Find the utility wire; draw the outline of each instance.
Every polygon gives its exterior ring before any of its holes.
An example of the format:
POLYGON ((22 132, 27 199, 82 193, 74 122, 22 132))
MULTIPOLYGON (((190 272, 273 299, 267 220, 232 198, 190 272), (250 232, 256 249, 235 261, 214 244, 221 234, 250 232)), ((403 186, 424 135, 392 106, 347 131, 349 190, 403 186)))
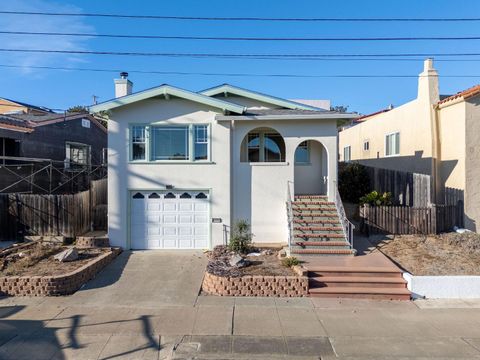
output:
MULTIPOLYGON (((171 71, 139 70, 126 70, 130 73, 147 74, 171 75, 218 76, 245 77, 269 77, 292 78, 418 78, 419 75, 398 75, 388 74, 384 75, 370 74, 342 74, 320 75, 285 74, 270 74, 248 73, 226 73, 204 72, 193 72, 171 71)), ((40 66, 36 66, 0 64, 0 68, 14 68, 37 69, 47 70, 68 71, 102 72, 111 73, 118 73, 126 69, 107 69, 91 68, 40 66)), ((442 75, 441 78, 479 78, 480 75, 442 75)))
POLYGON ((114 18, 137 19, 164 20, 184 20, 188 21, 192 20, 205 21, 261 21, 284 22, 469 22, 480 21, 480 18, 396 18, 308 18, 284 18, 262 17, 209 17, 187 16, 142 15, 115 14, 111 13, 84 13, 52 12, 13 11, 0 11, 0 14, 17 15, 62 16, 85 17, 99 17, 114 18))
POLYGON ((448 41, 471 40, 480 40, 480 36, 448 37, 347 37, 343 38, 337 37, 253 37, 216 37, 194 36, 175 36, 153 35, 139 35, 117 34, 74 33, 46 32, 12 31, 0 31, 0 35, 23 35, 46 36, 61 36, 84 37, 111 38, 147 39, 174 40, 199 40, 234 41, 448 41))
POLYGON ((127 56, 167 57, 219 58, 236 59, 280 59, 303 60, 315 60, 329 58, 386 58, 409 57, 446 57, 463 56, 467 57, 476 56, 480 56, 480 53, 392 53, 388 54, 384 53, 370 54, 280 54, 234 54, 212 53, 179 53, 157 52, 141 52, 99 51, 75 50, 59 50, 37 49, 22 49, 0 48, 0 52, 38 53, 82 54, 83 55, 104 55, 127 56))

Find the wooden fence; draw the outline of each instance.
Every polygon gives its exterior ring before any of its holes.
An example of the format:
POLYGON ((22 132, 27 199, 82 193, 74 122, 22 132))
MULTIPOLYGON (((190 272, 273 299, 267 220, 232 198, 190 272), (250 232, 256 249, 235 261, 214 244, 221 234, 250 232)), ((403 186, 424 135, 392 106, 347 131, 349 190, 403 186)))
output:
POLYGON ((391 192, 394 204, 414 207, 418 208, 423 207, 429 207, 432 203, 432 193, 433 189, 431 177, 428 175, 372 167, 364 165, 368 172, 370 178, 371 188, 380 192, 391 192))
POLYGON ((107 218, 106 206, 107 179, 92 181, 91 189, 86 191, 70 195, 10 194, 0 194, 0 240, 8 240, 19 239, 26 235, 62 235, 68 237, 73 237, 84 234, 92 230, 106 230, 107 218))
POLYGON ((459 203, 456 205, 433 205, 428 207, 416 208, 404 206, 376 206, 364 205, 360 210, 360 216, 362 220, 361 230, 368 233, 413 234, 437 234, 442 232, 451 231, 454 226, 463 227, 463 204, 459 203))

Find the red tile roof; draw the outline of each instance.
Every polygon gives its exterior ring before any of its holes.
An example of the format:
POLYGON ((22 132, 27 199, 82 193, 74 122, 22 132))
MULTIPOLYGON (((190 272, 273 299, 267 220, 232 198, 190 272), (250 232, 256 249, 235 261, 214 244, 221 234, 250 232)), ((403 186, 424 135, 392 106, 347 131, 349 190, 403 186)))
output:
POLYGON ((438 104, 446 103, 447 102, 462 97, 463 99, 467 99, 480 94, 480 85, 475 85, 475 86, 457 93, 457 94, 448 97, 438 102, 438 104))
POLYGON ((384 109, 370 114, 364 115, 354 120, 355 123, 366 121, 368 117, 369 118, 379 114, 387 112, 391 110, 392 109, 384 109))

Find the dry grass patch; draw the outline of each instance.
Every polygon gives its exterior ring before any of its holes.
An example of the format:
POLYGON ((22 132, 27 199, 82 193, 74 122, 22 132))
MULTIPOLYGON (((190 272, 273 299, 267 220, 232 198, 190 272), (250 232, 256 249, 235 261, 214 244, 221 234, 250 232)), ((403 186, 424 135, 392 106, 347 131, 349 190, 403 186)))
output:
POLYGON ((379 249, 403 268, 414 275, 422 276, 429 275, 480 275, 480 235, 475 233, 467 233, 461 234, 452 232, 434 236, 407 235, 397 236, 392 239, 377 241, 375 246, 379 249))

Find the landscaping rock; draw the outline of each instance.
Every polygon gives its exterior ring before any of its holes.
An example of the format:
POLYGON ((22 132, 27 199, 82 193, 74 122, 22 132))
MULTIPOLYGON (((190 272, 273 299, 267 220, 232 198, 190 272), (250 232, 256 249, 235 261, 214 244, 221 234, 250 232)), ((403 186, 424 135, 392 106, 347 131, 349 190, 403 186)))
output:
POLYGON ((247 266, 247 261, 237 254, 233 254, 235 255, 232 255, 229 261, 230 266, 240 268, 247 266))
POLYGON ((284 258, 288 255, 287 254, 285 249, 280 249, 282 250, 278 251, 277 257, 280 259, 284 258))
POLYGON ((78 252, 76 248, 70 248, 59 253, 54 256, 54 259, 59 261, 61 262, 65 262, 74 261, 78 259, 78 252))
POLYGON ((272 255, 274 253, 273 250, 270 249, 266 249, 262 251, 261 254, 262 255, 272 255))

